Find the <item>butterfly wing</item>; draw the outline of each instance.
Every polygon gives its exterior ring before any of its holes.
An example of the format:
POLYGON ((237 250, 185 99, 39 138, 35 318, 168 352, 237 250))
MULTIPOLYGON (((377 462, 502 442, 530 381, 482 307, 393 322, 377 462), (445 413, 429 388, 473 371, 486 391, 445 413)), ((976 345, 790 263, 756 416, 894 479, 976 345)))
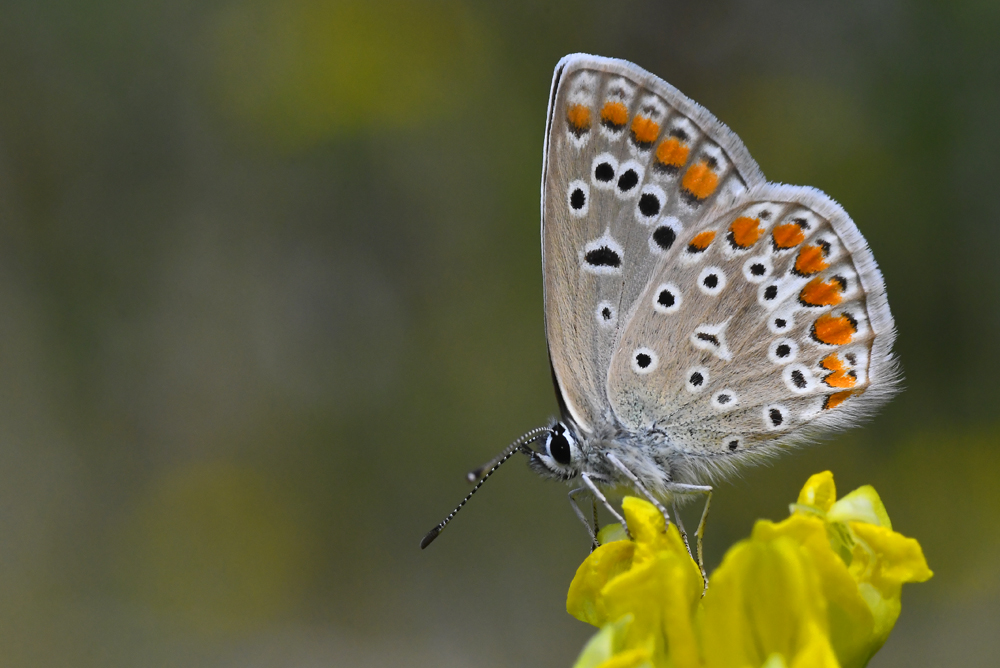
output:
POLYGON ((738 137, 705 110, 659 78, 626 61, 577 54, 565 57, 556 67, 549 104, 542 178, 542 235, 546 333, 554 376, 563 409, 585 433, 613 419, 608 396, 608 371, 624 319, 656 267, 688 231, 701 226, 706 212, 716 206, 723 206, 764 181, 759 169, 738 137))
POLYGON ((737 461, 830 428, 847 426, 892 395, 898 371, 890 350, 895 334, 882 276, 862 235, 843 209, 824 194, 811 188, 763 183, 728 205, 716 208, 701 224, 686 231, 659 263, 627 319, 609 370, 607 392, 616 415, 631 432, 662 434, 672 451, 695 460, 737 461))

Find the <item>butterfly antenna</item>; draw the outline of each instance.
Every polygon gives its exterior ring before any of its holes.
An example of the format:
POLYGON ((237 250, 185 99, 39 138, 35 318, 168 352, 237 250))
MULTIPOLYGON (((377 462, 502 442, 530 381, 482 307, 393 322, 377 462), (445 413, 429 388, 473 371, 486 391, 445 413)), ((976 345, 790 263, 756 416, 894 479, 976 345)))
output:
POLYGON ((480 467, 467 474, 468 482, 476 482, 474 487, 450 514, 445 517, 442 521, 424 536, 420 543, 421 550, 426 548, 439 534, 493 473, 505 462, 518 451, 523 449, 542 435, 551 431, 547 426, 531 430, 517 439, 506 448, 496 457, 480 467))

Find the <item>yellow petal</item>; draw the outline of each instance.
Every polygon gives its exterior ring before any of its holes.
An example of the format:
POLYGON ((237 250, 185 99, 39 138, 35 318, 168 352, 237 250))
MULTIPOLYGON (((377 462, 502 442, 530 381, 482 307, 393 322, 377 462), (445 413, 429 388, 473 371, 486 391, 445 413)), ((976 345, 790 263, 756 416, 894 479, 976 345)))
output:
POLYGON ((836 489, 832 472, 826 471, 810 476, 800 492, 797 503, 803 505, 814 507, 824 512, 828 511, 836 500, 836 489))
POLYGON ((827 524, 817 516, 797 513, 777 524, 766 521, 758 521, 752 534, 755 539, 772 539, 778 536, 785 536, 796 540, 808 555, 817 572, 822 592, 828 603, 828 617, 830 629, 830 644, 844 667, 853 666, 862 666, 873 653, 872 646, 877 643, 880 648, 882 642, 876 636, 876 621, 869 605, 859 591, 857 583, 841 557, 832 549, 827 530, 827 524))
POLYGON ((636 543, 659 547, 664 546, 665 520, 661 512, 652 504, 647 501, 635 497, 627 496, 622 500, 622 508, 631 534, 636 543))
POLYGON ((610 580, 599 595, 610 618, 628 613, 634 615, 625 643, 626 648, 652 647, 653 664, 659 665, 669 660, 675 668, 698 668, 700 664, 697 641, 693 620, 702 592, 702 583, 700 571, 687 552, 676 526, 672 524, 664 530, 664 519, 658 508, 643 500, 628 496, 623 502, 623 509, 636 546, 631 568, 610 580))
POLYGON ((824 632, 814 625, 807 625, 804 635, 805 639, 798 651, 791 659, 789 668, 842 668, 824 632))
POLYGON ((924 582, 934 575, 927 564, 919 542, 895 532, 888 528, 860 522, 850 522, 850 528, 857 538, 865 543, 874 555, 874 571, 871 578, 873 585, 878 586, 882 583, 902 584, 908 582, 924 582))
POLYGON ((634 497, 625 497, 621 503, 628 526, 636 545, 635 562, 640 563, 645 559, 654 558, 659 552, 667 552, 678 557, 680 563, 687 565, 687 570, 700 581, 700 571, 697 565, 691 558, 676 525, 672 523, 664 529, 665 521, 661 512, 652 504, 645 500, 634 497))
POLYGON ((662 551, 642 564, 637 564, 628 572, 610 582, 602 592, 609 616, 627 613, 634 614, 635 620, 629 629, 625 645, 629 647, 641 646, 651 640, 654 647, 653 658, 671 657, 673 665, 678 668, 697 668, 700 664, 698 656, 698 645, 693 620, 701 596, 702 586, 700 574, 693 574, 679 556, 662 551))
POLYGON ((778 653, 772 653, 761 667, 762 668, 787 668, 787 663, 782 655, 778 653))
POLYGON ((587 557, 578 569, 569 589, 567 597, 567 611, 576 618, 599 627, 609 622, 600 593, 607 583, 615 577, 627 571, 632 565, 635 543, 628 541, 614 541, 600 546, 587 557))
POLYGON ((832 522, 846 522, 857 521, 892 529, 891 522, 887 512, 878 494, 872 486, 866 485, 853 491, 832 505, 828 512, 828 519, 832 522))
POLYGON ((597 534, 598 544, 601 545, 616 541, 629 540, 629 537, 621 523, 615 522, 602 527, 597 534))
POLYGON ((860 593, 872 611, 874 622, 871 636, 866 647, 851 658, 851 662, 844 661, 844 668, 863 668, 874 654, 879 650, 888 638, 899 616, 901 609, 901 585, 897 585, 894 592, 886 594, 867 582, 861 582, 858 587, 860 593))
POLYGON ((601 664, 596 668, 652 668, 651 660, 648 653, 640 649, 630 649, 616 655, 601 664))
POLYGON ((623 651, 624 639, 627 630, 633 619, 632 615, 625 615, 620 619, 606 625, 588 641, 575 663, 573 668, 613 668, 638 666, 649 659, 649 652, 638 649, 623 651), (635 662, 636 657, 641 660, 635 662))
POLYGON ((755 537, 737 544, 729 552, 711 579, 711 586, 704 600, 703 647, 706 668, 728 668, 732 666, 760 666, 774 653, 782 654, 794 666, 794 657, 807 648, 802 642, 809 637, 804 631, 814 627, 825 637, 827 622, 825 604, 815 567, 794 539, 778 535, 773 541, 755 537))

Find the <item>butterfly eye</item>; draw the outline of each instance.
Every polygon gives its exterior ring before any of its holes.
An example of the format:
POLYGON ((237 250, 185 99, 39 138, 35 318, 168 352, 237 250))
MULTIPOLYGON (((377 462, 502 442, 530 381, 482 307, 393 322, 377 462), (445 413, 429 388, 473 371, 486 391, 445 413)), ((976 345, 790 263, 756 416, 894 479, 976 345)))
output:
POLYGON ((558 463, 564 465, 569 465, 571 462, 571 450, 569 442, 563 433, 553 432, 548 439, 547 447, 549 455, 558 463))

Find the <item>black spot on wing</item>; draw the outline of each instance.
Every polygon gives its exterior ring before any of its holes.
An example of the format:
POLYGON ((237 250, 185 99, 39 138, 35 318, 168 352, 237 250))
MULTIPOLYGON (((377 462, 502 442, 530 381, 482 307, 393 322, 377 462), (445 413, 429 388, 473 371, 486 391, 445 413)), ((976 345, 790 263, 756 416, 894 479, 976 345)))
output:
POLYGON ((667 226, 660 226, 653 233, 653 240, 657 245, 660 248, 665 251, 671 248, 676 239, 676 234, 674 230, 667 226))
POLYGON ((617 268, 621 266, 621 259, 618 253, 607 246, 602 246, 586 253, 585 258, 586 262, 594 267, 610 267, 617 268))

